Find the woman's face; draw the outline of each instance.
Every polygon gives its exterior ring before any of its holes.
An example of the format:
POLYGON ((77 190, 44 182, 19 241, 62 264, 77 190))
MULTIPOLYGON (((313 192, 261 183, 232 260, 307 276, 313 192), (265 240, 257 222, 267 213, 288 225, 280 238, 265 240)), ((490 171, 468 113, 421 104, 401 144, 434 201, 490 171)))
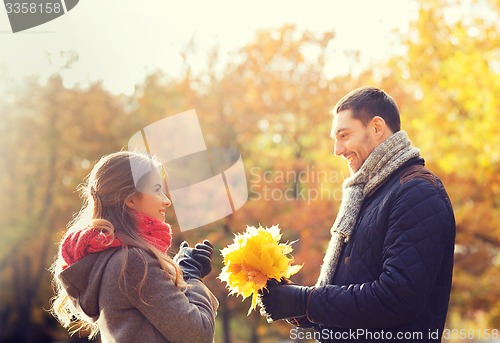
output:
POLYGON ((171 205, 171 201, 165 194, 164 183, 162 178, 158 172, 155 172, 149 176, 145 182, 141 187, 140 192, 126 200, 126 205, 136 211, 142 213, 158 220, 165 221, 166 209, 171 205))

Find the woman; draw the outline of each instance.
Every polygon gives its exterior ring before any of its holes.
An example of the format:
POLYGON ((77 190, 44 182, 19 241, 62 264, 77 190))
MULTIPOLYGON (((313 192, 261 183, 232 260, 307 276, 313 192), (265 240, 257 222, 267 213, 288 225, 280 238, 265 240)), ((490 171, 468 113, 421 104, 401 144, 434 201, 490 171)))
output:
POLYGON ((172 259, 166 254, 172 239, 170 225, 164 222, 166 210, 171 203, 164 193, 162 177, 158 171, 162 165, 150 157, 139 153, 119 152, 102 157, 88 176, 87 182, 80 187, 84 203, 81 210, 69 227, 60 245, 59 253, 52 269, 56 294, 52 306, 52 312, 63 326, 70 329, 72 333, 82 330, 90 330, 91 338, 100 332, 102 342, 213 342, 215 317, 218 303, 215 297, 200 280, 211 271, 212 246, 207 240, 191 249, 184 241, 178 254, 172 259))

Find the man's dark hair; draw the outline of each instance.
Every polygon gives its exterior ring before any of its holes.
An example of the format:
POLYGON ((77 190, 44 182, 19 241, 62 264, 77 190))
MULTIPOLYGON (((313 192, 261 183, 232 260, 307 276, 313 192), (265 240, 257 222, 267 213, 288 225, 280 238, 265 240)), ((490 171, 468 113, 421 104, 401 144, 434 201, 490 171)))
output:
POLYGON ((374 116, 379 116, 384 119, 384 120, 393 133, 399 131, 401 127, 399 110, 394 99, 382 90, 374 87, 366 86, 354 90, 345 95, 337 104, 332 112, 335 114, 345 110, 351 110, 353 118, 360 120, 365 126, 374 116))

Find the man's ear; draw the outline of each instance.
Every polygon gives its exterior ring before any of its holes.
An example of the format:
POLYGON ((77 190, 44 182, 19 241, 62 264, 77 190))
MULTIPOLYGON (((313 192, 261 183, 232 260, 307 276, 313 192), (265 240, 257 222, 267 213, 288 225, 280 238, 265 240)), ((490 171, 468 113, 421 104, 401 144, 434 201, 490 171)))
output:
POLYGON ((371 129, 373 130, 372 135, 378 140, 382 141, 386 139, 391 134, 389 129, 385 121, 382 117, 378 116, 374 116, 372 120, 372 125, 371 129))

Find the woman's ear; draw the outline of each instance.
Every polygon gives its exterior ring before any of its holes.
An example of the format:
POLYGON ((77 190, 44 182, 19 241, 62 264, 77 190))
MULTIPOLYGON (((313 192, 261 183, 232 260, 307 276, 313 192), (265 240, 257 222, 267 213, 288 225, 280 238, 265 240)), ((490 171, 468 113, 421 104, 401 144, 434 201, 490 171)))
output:
POLYGON ((136 199, 134 195, 131 195, 125 199, 125 204, 128 208, 133 209, 135 209, 136 199))

